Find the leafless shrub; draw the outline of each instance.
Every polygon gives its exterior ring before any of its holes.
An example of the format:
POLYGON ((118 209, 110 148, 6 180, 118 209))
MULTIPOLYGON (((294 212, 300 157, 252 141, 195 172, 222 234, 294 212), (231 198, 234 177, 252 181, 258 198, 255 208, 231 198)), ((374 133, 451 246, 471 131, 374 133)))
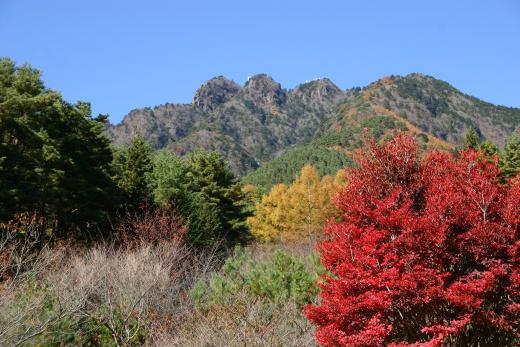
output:
POLYGON ((90 318, 106 326, 114 334, 114 340, 126 345, 140 329, 145 329, 148 335, 171 333, 176 330, 178 323, 192 314, 194 304, 189 295, 189 291, 196 280, 215 270, 217 259, 210 253, 199 255, 193 253, 184 245, 165 244, 157 247, 145 246, 136 249, 120 250, 101 247, 90 251, 85 255, 73 258, 67 268, 59 273, 54 273, 49 280, 61 292, 77 298, 82 316, 90 318), (98 311, 98 307, 103 307, 106 311, 98 311))
MULTIPOLYGON (((66 336, 83 336, 97 327, 103 327, 103 335, 107 332, 114 346, 128 346, 144 343, 148 345, 201 346, 315 346, 313 328, 302 315, 299 308, 292 304, 280 305, 243 293, 237 293, 227 305, 215 305, 205 311, 197 310, 189 292, 197 280, 206 278, 220 267, 222 259, 220 253, 214 252, 195 253, 184 241, 185 230, 173 213, 156 210, 149 210, 144 213, 131 215, 118 227, 122 237, 114 244, 103 244, 90 248, 74 248, 69 245, 48 249, 38 244, 35 230, 44 231, 37 220, 30 227, 27 237, 14 240, 12 234, 2 234, 1 250, 9 250, 9 255, 2 253, 2 272, 8 274, 9 279, 0 288, 0 345, 61 344, 66 336), (89 322, 87 330, 78 322, 89 322)), ((266 258, 272 250, 263 246, 253 249, 258 259, 266 258)), ((308 253, 310 248, 295 249, 295 253, 308 253)))
POLYGON ((23 213, 15 216, 14 219, 5 223, 0 223, 0 283, 7 281, 13 281, 22 273, 29 270, 38 261, 40 253, 46 245, 44 241, 46 229, 48 225, 44 218, 35 213, 23 213))
POLYGON ((45 282, 41 280, 42 272, 51 269, 56 269, 58 264, 62 264, 66 256, 63 247, 57 247, 50 251, 45 249, 39 252, 37 256, 31 257, 31 265, 30 269, 10 279, 0 290, 0 346, 16 346, 26 344, 33 338, 43 333, 54 324, 64 318, 71 315, 78 307, 74 305, 76 299, 67 295, 56 296, 56 293, 49 289, 45 282), (53 310, 48 309, 50 303, 56 304, 53 310))
POLYGON ((63 317, 66 313, 59 308, 52 314, 47 315, 43 321, 34 320, 33 317, 43 310, 50 300, 44 285, 39 282, 41 273, 48 270, 63 260, 63 247, 58 245, 50 252, 48 246, 48 231, 49 223, 42 217, 35 213, 22 213, 15 216, 13 220, 0 224, 0 345, 21 345, 31 338, 43 332, 49 326, 63 317))
POLYGON ((214 306, 208 311, 196 312, 175 336, 164 336, 158 340, 162 345, 189 346, 303 346, 316 346, 313 327, 302 314, 300 309, 293 304, 288 304, 282 307, 266 300, 252 297, 245 293, 237 293, 235 304, 214 306))
POLYGON ((156 246, 170 243, 178 246, 185 243, 187 237, 188 229, 172 208, 157 208, 147 205, 143 205, 138 211, 127 211, 120 221, 114 228, 116 239, 120 246, 127 248, 136 248, 144 246, 156 246))
MULTIPOLYGON (((189 295, 189 291, 196 280, 215 270, 218 260, 211 254, 193 254, 185 246, 175 247, 170 244, 155 247, 149 246, 133 249, 123 249, 106 246, 100 246, 82 253, 71 256, 67 259, 63 256, 48 261, 49 267, 42 273, 33 272, 32 278, 28 277, 20 278, 17 284, 4 289, 0 298, 0 345, 17 345, 37 341, 38 336, 54 329, 64 319, 71 321, 89 320, 98 326, 108 329, 113 339, 114 344, 123 346, 135 344, 136 336, 146 333, 146 341, 152 343, 156 337, 174 334, 182 322, 192 316, 194 304, 189 295), (48 310, 50 302, 53 309, 48 310)), ((54 255, 58 252, 54 250, 45 257, 54 255)))

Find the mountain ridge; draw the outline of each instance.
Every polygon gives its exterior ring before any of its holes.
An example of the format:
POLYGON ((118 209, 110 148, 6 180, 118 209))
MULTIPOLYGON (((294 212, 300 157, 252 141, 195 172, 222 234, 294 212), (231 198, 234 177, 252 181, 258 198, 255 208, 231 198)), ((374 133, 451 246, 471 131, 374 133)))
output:
POLYGON ((271 159, 278 152, 290 146, 310 141, 316 128, 326 114, 330 113, 336 102, 343 96, 343 92, 329 80, 318 80, 302 84, 290 90, 285 89, 265 73, 252 76, 242 87, 221 75, 205 82, 196 92, 191 104, 172 104, 168 103, 151 108, 133 109, 118 125, 109 125, 109 130, 116 144, 127 144, 137 130, 149 141, 154 148, 169 148, 182 155, 197 148, 216 150, 222 153, 225 159, 229 161, 233 170, 240 174, 258 167, 260 162, 271 159), (209 138, 220 139, 220 145, 210 142, 209 138), (242 159, 236 161, 237 155, 242 159))
POLYGON ((115 144, 126 144, 138 132, 148 140, 155 149, 166 148, 183 155, 199 148, 219 151, 238 175, 245 174, 292 148, 314 142, 331 147, 338 146, 349 150, 358 146, 362 130, 368 126, 378 137, 385 136, 397 129, 406 131, 431 146, 445 148, 462 145, 466 128, 474 127, 482 139, 490 139, 502 147, 507 137, 520 126, 520 109, 494 105, 459 91, 448 83, 420 73, 414 73, 404 76, 387 76, 373 82, 367 86, 342 90, 328 78, 317 79, 300 84, 291 89, 285 89, 268 74, 256 74, 241 85, 223 76, 217 76, 203 83, 195 92, 191 103, 177 104, 170 103, 130 111, 119 124, 109 125, 108 129, 115 144))

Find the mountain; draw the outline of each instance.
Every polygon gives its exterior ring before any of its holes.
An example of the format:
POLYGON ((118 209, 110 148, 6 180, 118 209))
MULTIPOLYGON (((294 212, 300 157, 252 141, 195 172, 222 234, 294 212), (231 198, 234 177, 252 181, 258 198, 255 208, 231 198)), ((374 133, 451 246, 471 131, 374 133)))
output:
POLYGON ((417 136, 425 142, 432 141, 438 146, 461 146, 464 142, 466 130, 470 127, 476 128, 481 140, 488 139, 501 146, 505 145, 506 138, 520 126, 520 109, 493 105, 463 93, 459 91, 447 83, 425 75, 414 73, 404 77, 392 76, 381 79, 364 88, 355 88, 346 92, 347 96, 337 108, 335 114, 328 118, 320 127, 316 135, 320 143, 338 144, 345 145, 344 141, 355 126, 373 122, 386 123, 393 123, 417 136))
MULTIPOLYGON (((281 155, 289 149, 302 145, 319 146, 316 151, 323 154, 323 147, 340 149, 344 153, 348 154, 360 144, 365 132, 379 138, 389 135, 396 130, 405 131, 413 135, 425 146, 449 149, 463 144, 466 129, 474 127, 482 139, 489 139, 502 146, 509 135, 520 126, 520 109, 493 105, 463 93, 447 83, 425 75, 415 73, 405 76, 392 76, 383 78, 363 88, 355 88, 343 91, 327 78, 319 79, 299 85, 293 89, 285 89, 268 75, 262 74, 253 76, 242 86, 222 76, 208 80, 196 91, 191 104, 166 104, 154 107, 132 110, 119 124, 108 126, 115 144, 127 144, 137 131, 147 139, 154 148, 167 148, 181 155, 199 148, 220 152, 237 174, 242 175, 281 155)), ((311 159, 310 150, 308 146, 303 153, 311 159)), ((279 159, 274 167, 279 167, 285 160, 279 159)))
POLYGON ((301 85, 291 90, 282 89, 281 85, 265 74, 250 77, 243 87, 222 76, 216 77, 206 82, 196 91, 192 104, 166 104, 151 108, 132 110, 119 125, 110 126, 109 130, 116 144, 127 144, 138 130, 155 148, 169 148, 181 155, 198 148, 220 151, 236 173, 242 174, 258 167, 260 163, 271 159, 278 153, 289 147, 310 141, 322 120, 331 113, 336 104, 344 97, 344 92, 327 79, 316 80, 301 85))

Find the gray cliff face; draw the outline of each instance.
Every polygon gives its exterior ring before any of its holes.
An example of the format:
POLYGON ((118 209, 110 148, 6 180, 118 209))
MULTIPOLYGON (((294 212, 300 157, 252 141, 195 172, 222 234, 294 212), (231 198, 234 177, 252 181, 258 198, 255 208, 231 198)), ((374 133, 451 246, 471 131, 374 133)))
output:
POLYGON ((287 101, 287 94, 282 88, 280 84, 275 81, 269 76, 265 74, 260 74, 249 78, 244 87, 242 93, 243 98, 251 102, 256 106, 270 113, 275 113, 281 110, 287 101))
POLYGON ((324 79, 319 79, 299 85, 299 86, 290 92, 295 97, 300 98, 304 103, 309 104, 334 104, 340 99, 344 96, 344 92, 335 85, 331 80, 327 78, 322 78, 324 79))
POLYGON ((193 99, 193 105, 198 107, 207 112, 210 112, 214 110, 220 105, 228 101, 236 95, 241 90, 241 86, 233 81, 229 80, 222 76, 213 78, 203 84, 197 91, 193 99))
POLYGON ((358 141, 340 138, 356 132, 357 127, 376 124, 379 133, 390 123, 402 124, 408 122, 423 132, 453 145, 460 145, 464 140, 465 130, 474 126, 482 137, 503 145, 506 139, 520 124, 520 109, 497 106, 462 93, 447 83, 421 74, 386 77, 365 87, 343 91, 327 78, 310 81, 288 90, 265 73, 250 77, 243 87, 221 75, 209 80, 196 91, 191 104, 164 104, 156 107, 132 110, 119 124, 107 127, 115 144, 127 144, 137 132, 147 139, 155 149, 168 148, 182 156, 198 148, 217 151, 227 160, 235 173, 242 175, 279 155, 288 149, 318 139, 330 146, 358 141))
POLYGON ((314 81, 288 91, 268 75, 261 74, 250 77, 243 87, 222 76, 215 77, 204 83, 196 92, 192 104, 166 104, 155 107, 132 110, 120 124, 108 126, 115 144, 127 144, 137 132, 145 137, 155 149, 168 148, 181 155, 188 153, 198 148, 219 151, 235 172, 240 175, 258 167, 260 163, 269 160, 289 146, 293 146, 310 141, 321 121, 328 116, 336 104, 343 97, 343 92, 329 80, 314 81))

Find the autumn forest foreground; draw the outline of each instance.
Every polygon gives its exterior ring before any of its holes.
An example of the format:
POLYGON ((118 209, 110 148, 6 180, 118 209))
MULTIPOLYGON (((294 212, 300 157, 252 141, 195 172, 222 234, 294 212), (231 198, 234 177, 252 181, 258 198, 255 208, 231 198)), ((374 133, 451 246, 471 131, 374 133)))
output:
POLYGON ((517 110, 496 107, 461 94, 434 79, 418 75, 386 78, 366 88, 338 92, 326 81, 300 87, 287 94, 264 75, 254 78, 242 89, 219 77, 200 89, 192 106, 171 106, 176 118, 190 113, 194 120, 186 139, 172 138, 163 143, 152 132, 156 123, 139 128, 140 120, 155 114, 138 111, 118 126, 109 125, 105 116, 92 117, 88 102, 69 103, 57 92, 46 87, 35 68, 0 59, 0 346, 367 346, 517 346, 520 342, 520 139, 517 110), (482 116, 475 120, 458 116, 453 108, 454 94, 482 116), (287 144, 281 140, 293 127, 283 119, 305 115, 305 121, 287 144), (244 119, 266 125, 257 144, 244 119), (288 95, 266 104, 256 99, 275 89, 274 95, 288 95), (437 87, 450 92, 452 97, 431 96, 437 87), (238 149, 230 145, 233 135, 244 141, 238 149), (236 115, 237 124, 225 123, 223 116, 236 115))

